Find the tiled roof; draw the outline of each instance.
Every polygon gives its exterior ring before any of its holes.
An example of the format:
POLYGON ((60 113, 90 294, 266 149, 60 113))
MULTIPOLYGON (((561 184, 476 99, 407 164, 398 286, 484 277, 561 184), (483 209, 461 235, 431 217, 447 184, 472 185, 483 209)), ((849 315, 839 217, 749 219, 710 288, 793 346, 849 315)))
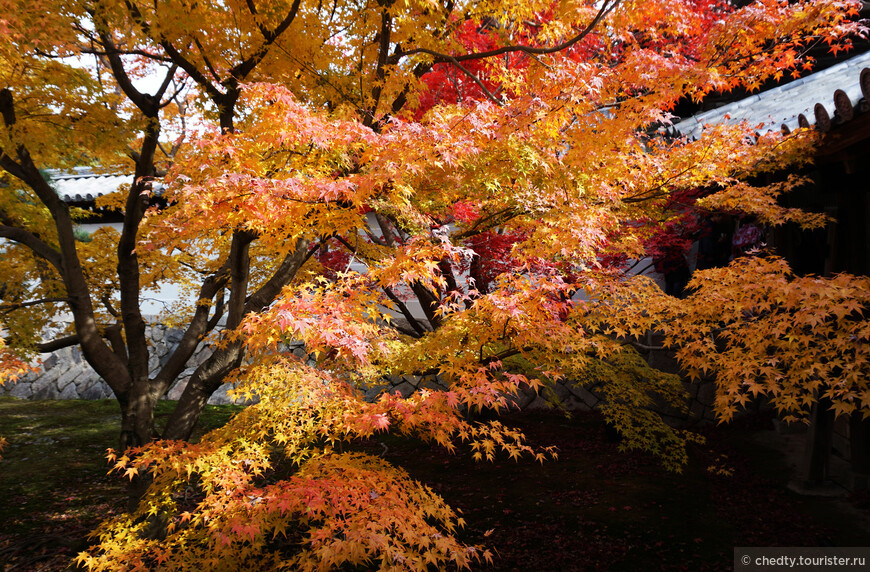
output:
POLYGON ((51 186, 55 189, 62 200, 69 203, 78 202, 89 202, 100 196, 108 194, 118 190, 121 185, 130 185, 133 181, 133 175, 110 175, 94 173, 90 167, 76 167, 72 171, 58 170, 53 169, 48 171, 51 186))
POLYGON ((800 126, 807 127, 814 124, 823 131, 827 131, 832 124, 851 120, 855 110, 864 111, 870 98, 870 69, 870 52, 856 56, 831 67, 723 106, 674 123, 667 131, 671 134, 699 138, 705 125, 746 121, 759 133, 784 130, 791 131, 800 126))

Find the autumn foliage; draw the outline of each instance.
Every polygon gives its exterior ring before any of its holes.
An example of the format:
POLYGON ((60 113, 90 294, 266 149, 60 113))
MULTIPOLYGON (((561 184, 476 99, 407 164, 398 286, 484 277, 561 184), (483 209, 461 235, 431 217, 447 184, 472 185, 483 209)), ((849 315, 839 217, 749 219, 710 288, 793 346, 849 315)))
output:
POLYGON ((801 183, 796 177, 760 187, 752 175, 781 171, 806 157, 815 139, 810 131, 751 137, 751 126, 712 126, 695 142, 657 135, 677 101, 762 82, 801 69, 803 50, 815 41, 841 48, 860 27, 849 21, 853 3, 761 0, 739 9, 717 2, 536 2, 331 4, 302 2, 103 2, 61 4, 49 14, 26 3, 4 2, 0 54, 0 166, 3 170, 0 236, 10 240, 2 263, 19 283, 5 329, 21 323, 17 351, 39 350, 37 334, 60 306, 73 314, 73 340, 117 395, 122 409, 122 448, 110 456, 119 472, 140 487, 138 509, 101 527, 99 545, 77 559, 90 569, 330 569, 349 563, 400 569, 470 565, 491 556, 483 547, 464 546, 450 534, 463 522, 433 491, 379 458, 353 451, 353 442, 389 431, 447 447, 468 447, 478 459, 554 454, 495 421, 478 421, 478 413, 509 408, 516 390, 568 378, 603 387, 603 414, 622 431, 625 446, 650 450, 676 471, 684 464, 687 433, 669 427, 650 407, 663 401, 681 408, 686 398, 679 378, 649 369, 630 344, 651 329, 662 330, 691 374, 719 372, 718 413, 726 419, 751 396, 766 395, 786 415, 802 418, 820 393, 841 413, 867 409, 867 280, 847 276, 795 279, 778 259, 752 259, 696 274, 689 299, 680 302, 613 262, 644 258, 651 240, 685 214, 672 197, 704 188, 703 208, 748 213, 764 224, 823 225, 824 218, 780 207, 775 198, 801 183), (77 211, 60 202, 38 169, 84 163, 135 172, 134 184, 98 202, 123 211, 123 230, 101 232, 86 244, 73 239, 77 211), (172 308, 161 318, 184 326, 183 340, 157 374, 149 373, 142 291, 161 282, 174 282, 190 293, 193 303, 172 308), (208 396, 224 383, 234 383, 235 396, 259 401, 197 444, 185 443, 208 396), (203 340, 215 350, 196 370, 164 429, 155 427, 153 409, 203 340), (389 375, 438 376, 440 382, 404 398, 388 394, 365 400, 389 375), (307 357, 286 351, 290 340, 304 341, 307 357), (137 87, 142 77, 160 84, 148 93, 137 87), (70 65, 59 56, 77 57, 94 65, 70 65))

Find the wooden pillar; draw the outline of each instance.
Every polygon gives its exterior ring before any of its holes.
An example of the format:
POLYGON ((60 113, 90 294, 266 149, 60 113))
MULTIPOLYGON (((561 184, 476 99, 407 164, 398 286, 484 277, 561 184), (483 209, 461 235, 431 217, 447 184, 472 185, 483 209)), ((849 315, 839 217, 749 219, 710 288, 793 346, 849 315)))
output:
POLYGON ((807 437, 803 471, 806 485, 810 487, 820 485, 829 477, 829 466, 832 441, 834 416, 830 408, 830 400, 822 398, 813 405, 811 416, 811 422, 807 433, 807 437))
POLYGON ((864 419, 864 415, 860 411, 852 414, 849 418, 849 450, 852 461, 852 470, 858 473, 870 474, 870 444, 870 419, 864 419))

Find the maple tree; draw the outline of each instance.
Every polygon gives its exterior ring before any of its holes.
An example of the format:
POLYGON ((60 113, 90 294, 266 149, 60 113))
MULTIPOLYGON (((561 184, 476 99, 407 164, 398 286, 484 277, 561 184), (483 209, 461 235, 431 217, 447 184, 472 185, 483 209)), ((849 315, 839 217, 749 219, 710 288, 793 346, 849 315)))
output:
POLYGON ((476 421, 476 411, 505 408, 520 387, 542 388, 559 378, 596 381, 606 399, 601 411, 622 431, 625 446, 651 450, 675 470, 685 462, 685 433, 669 427, 647 407, 659 398, 680 407, 685 395, 678 377, 650 370, 629 345, 652 327, 665 330, 689 369, 722 371, 717 409, 726 418, 748 395, 765 394, 786 414, 803 415, 817 388, 843 412, 866 407, 865 362, 853 359, 867 335, 860 278, 792 280, 777 261, 698 274, 693 295, 682 304, 607 261, 639 258, 662 228, 681 215, 671 197, 690 188, 713 189, 701 202, 706 208, 745 212, 767 223, 824 224, 823 217, 778 207, 776 197, 801 181, 755 186, 749 175, 782 169, 806 156, 814 138, 808 131, 749 139, 746 126, 715 126, 697 141, 667 140, 653 134, 679 99, 761 83, 801 64, 804 47, 822 40, 840 48, 859 27, 848 20, 853 3, 763 0, 735 10, 699 1, 475 3, 220 2, 57 1, 57 10, 4 0, 0 57, 0 167, 4 168, 0 234, 5 239, 8 312, 2 315, 11 350, 45 350, 73 343, 113 390, 122 408, 122 437, 114 466, 140 485, 138 508, 100 529, 100 546, 78 558, 91 569, 285 567, 316 570, 375 561, 384 569, 418 569, 490 558, 484 548, 464 546, 449 534, 463 522, 435 493, 376 457, 343 450, 347 443, 389 430, 452 448, 463 442, 481 460, 499 454, 549 456, 497 421, 476 421), (86 244, 73 237, 77 211, 62 203, 39 169, 84 164, 135 172, 133 185, 99 202, 123 210, 122 232, 100 231, 86 244), (194 303, 161 317, 184 326, 183 338, 157 374, 150 374, 141 291, 162 282, 176 282, 193 294, 194 303), (260 400, 197 444, 185 444, 209 395, 231 381, 236 395, 260 400), (152 411, 204 339, 214 351, 196 370, 161 432, 152 411), (388 375, 438 375, 447 389, 431 387, 404 399, 388 394, 367 402, 362 393, 388 375), (42 343, 37 335, 61 306, 74 317, 70 337, 42 343), (480 90, 469 97, 432 95, 440 74, 459 74, 480 90), (781 330, 805 299, 825 308, 788 333, 781 330), (741 281, 724 277, 750 268, 762 285, 748 299, 741 281), (733 352, 755 360, 755 384, 734 368, 733 352), (745 331, 778 339, 762 351, 730 332, 745 331), (302 340, 311 359, 300 360, 285 352, 288 340, 302 340), (812 345, 821 369, 792 352, 812 345), (711 337, 726 339, 724 354, 711 337), (158 86, 146 94, 143 79, 158 86))

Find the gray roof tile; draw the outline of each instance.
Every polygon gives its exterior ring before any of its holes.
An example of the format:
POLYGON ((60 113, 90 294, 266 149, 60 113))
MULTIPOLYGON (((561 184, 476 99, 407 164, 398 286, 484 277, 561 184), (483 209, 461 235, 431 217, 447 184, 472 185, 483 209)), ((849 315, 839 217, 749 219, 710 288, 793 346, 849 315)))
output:
POLYGON ((108 194, 118 190, 123 185, 130 185, 133 181, 133 175, 98 174, 88 167, 77 167, 70 171, 53 169, 48 171, 51 186, 56 190, 60 198, 66 202, 80 202, 91 201, 100 196, 108 194))
POLYGON ((726 122, 733 124, 745 121, 758 132, 777 131, 785 124, 791 131, 798 127, 798 115, 803 114, 811 124, 815 122, 814 105, 820 102, 833 118, 835 110, 833 99, 833 92, 842 88, 855 108, 862 97, 859 79, 862 69, 870 66, 870 51, 856 56, 829 68, 723 106, 677 122, 669 130, 693 138, 699 138, 703 131, 703 126, 726 122))

